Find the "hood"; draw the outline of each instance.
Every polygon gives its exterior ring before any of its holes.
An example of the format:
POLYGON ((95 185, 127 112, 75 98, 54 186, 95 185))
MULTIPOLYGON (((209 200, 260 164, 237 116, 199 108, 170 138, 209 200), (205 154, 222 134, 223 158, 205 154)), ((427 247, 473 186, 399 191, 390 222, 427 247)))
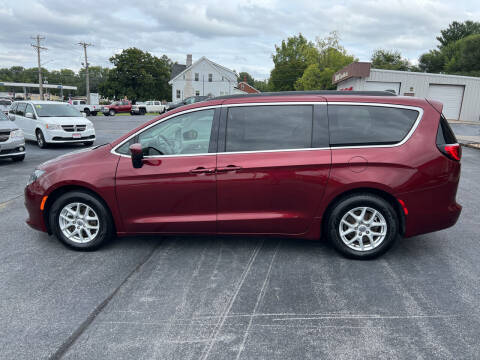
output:
POLYGON ((41 164, 36 168, 48 171, 52 168, 58 168, 62 163, 81 162, 89 157, 95 157, 100 155, 111 150, 111 144, 105 144, 99 145, 93 147, 67 153, 45 162, 41 164))
POLYGON ((10 130, 17 130, 18 128, 18 127, 14 122, 10 121, 6 121, 0 120, 0 131, 10 130))
POLYGON ((41 117, 41 120, 46 122, 48 123, 62 125, 83 125, 91 123, 90 121, 82 116, 78 116, 80 117, 41 117))

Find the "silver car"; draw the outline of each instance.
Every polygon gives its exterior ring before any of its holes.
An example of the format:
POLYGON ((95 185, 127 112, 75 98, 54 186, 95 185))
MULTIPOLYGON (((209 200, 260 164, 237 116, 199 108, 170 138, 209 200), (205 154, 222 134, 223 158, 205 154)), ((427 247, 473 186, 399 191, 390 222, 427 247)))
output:
POLYGON ((23 131, 19 129, 17 125, 13 122, 9 120, 7 116, 2 112, 0 112, 0 159, 6 158, 10 158, 14 161, 23 161, 25 157, 25 141, 23 131))

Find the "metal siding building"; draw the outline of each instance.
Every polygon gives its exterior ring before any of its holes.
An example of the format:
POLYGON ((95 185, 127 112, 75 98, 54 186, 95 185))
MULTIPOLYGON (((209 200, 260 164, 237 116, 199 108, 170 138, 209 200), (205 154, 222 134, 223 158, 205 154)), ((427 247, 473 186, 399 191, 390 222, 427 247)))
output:
POLYGON ((480 121, 480 78, 464 76, 424 73, 374 69, 370 69, 370 63, 353 63, 335 74, 332 79, 338 90, 390 90, 400 95, 434 99, 444 103, 444 115, 451 120, 480 121))

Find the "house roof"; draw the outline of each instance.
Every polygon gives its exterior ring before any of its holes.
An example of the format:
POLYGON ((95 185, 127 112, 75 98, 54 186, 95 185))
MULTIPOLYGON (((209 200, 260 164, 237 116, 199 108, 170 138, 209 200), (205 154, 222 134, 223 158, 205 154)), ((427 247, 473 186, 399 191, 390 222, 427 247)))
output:
POLYGON ((237 86, 238 89, 247 93, 260 93, 260 91, 255 88, 247 83, 242 81, 243 82, 239 82, 237 86))
POLYGON ((182 72, 186 69, 186 65, 178 64, 179 63, 175 63, 172 65, 171 76, 171 80, 173 79, 182 72))
POLYGON ((237 75, 234 71, 233 71, 229 69, 210 60, 204 56, 201 57, 201 58, 194 62, 191 66, 187 68, 186 65, 182 65, 176 64, 177 65, 185 67, 180 72, 175 75, 174 76, 173 66, 172 69, 172 76, 170 80, 171 81, 175 80, 177 78, 183 74, 184 72, 190 68, 192 68, 202 61, 205 60, 210 63, 213 67, 218 68, 218 70, 223 70, 231 73, 236 79, 237 75))

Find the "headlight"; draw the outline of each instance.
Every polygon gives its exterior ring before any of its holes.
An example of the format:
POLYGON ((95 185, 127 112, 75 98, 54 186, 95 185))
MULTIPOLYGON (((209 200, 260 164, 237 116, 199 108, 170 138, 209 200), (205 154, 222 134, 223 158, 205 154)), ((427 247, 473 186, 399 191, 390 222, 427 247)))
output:
POLYGON ((86 128, 89 129, 94 129, 93 123, 87 123, 86 128))
POLYGON ((22 130, 18 129, 18 130, 11 131, 10 136, 13 140, 13 138, 19 139, 23 139, 24 138, 24 134, 22 130))
POLYGON ((50 130, 62 130, 62 129, 61 125, 55 124, 46 124, 45 127, 50 130))
POLYGON ((28 182, 27 181, 27 186, 33 183, 34 182, 41 176, 46 172, 43 170, 36 169, 30 176, 28 182))

